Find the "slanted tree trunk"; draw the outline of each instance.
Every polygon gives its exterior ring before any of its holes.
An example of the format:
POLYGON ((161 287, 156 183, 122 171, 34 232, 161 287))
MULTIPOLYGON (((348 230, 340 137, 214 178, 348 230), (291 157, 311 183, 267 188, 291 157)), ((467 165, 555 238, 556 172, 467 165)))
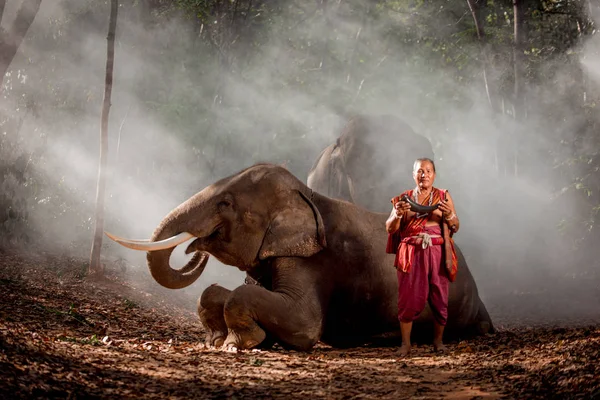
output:
POLYGON ((5 8, 6 0, 0 0, 0 22, 1 22, 3 14, 5 8))
POLYGON ((105 88, 101 119, 100 151, 99 172, 98 172, 94 235, 91 252, 89 268, 89 275, 99 277, 103 276, 103 270, 100 260, 100 254, 102 243, 102 235, 104 227, 104 197, 106 182, 106 173, 108 142, 108 128, 109 114, 113 77, 114 53, 115 34, 118 8, 118 0, 111 0, 111 7, 107 40, 107 56, 105 80, 105 88))
MULTIPOLYGON (((39 10, 42 0, 24 0, 18 11, 15 19, 12 24, 8 29, 0 28, 0 84, 4 82, 4 77, 21 43, 39 10)), ((0 0, 0 21, 4 11, 6 0, 0 0)))

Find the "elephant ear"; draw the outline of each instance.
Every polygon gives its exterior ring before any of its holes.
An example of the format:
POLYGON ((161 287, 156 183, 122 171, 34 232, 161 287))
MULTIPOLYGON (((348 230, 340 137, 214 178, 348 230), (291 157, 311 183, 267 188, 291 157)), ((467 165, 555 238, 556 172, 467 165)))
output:
POLYGON ((259 259, 265 259, 271 257, 310 257, 326 247, 326 241, 323 221, 320 213, 312 201, 300 191, 294 190, 284 208, 277 211, 268 228, 259 252, 259 259))

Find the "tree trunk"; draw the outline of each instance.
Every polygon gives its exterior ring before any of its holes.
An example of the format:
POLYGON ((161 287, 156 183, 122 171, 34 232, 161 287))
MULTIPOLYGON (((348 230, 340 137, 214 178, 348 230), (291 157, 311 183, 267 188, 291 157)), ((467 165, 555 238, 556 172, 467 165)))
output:
POLYGON ((0 0, 0 22, 1 22, 3 15, 6 3, 6 0, 0 0))
POLYGON ((525 108, 523 88, 523 56, 524 52, 523 45, 525 41, 524 16, 524 0, 513 0, 514 26, 513 60, 514 70, 513 112, 516 123, 513 137, 512 146, 513 150, 512 159, 514 177, 518 175, 518 161, 519 157, 518 144, 521 138, 519 138, 521 131, 519 122, 522 121, 525 113, 525 108))
POLYGON ((513 0, 514 24, 513 60, 514 72, 514 97, 513 102, 515 110, 515 119, 520 120, 523 114, 523 89, 522 85, 523 75, 523 47, 524 39, 523 0, 513 0))
POLYGON ((489 105, 493 112, 495 110, 495 106, 488 79, 488 68, 490 64, 487 52, 486 43, 486 38, 484 29, 480 19, 477 14, 477 10, 476 5, 474 0, 466 0, 474 22, 480 50, 481 57, 483 58, 482 67, 482 72, 485 89, 489 105))
MULTIPOLYGON (((24 0, 18 11, 15 19, 9 29, 0 31, 0 84, 4 82, 4 77, 23 39, 34 20, 39 10, 40 6, 42 0, 24 0)), ((0 0, 0 19, 4 11, 5 0, 0 0)))
POLYGON ((104 197, 106 182, 106 173, 108 142, 108 125, 113 76, 114 52, 115 35, 118 9, 118 0, 111 0, 111 7, 107 40, 107 56, 105 80, 105 89, 101 119, 100 156, 97 189, 95 219, 95 229, 90 259, 89 272, 91 276, 102 277, 103 271, 100 260, 100 254, 102 243, 102 236, 104 224, 104 197))

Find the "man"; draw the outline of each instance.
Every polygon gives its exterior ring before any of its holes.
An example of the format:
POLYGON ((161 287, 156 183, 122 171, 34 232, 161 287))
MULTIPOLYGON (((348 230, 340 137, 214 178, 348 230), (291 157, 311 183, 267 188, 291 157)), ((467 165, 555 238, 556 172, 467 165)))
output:
POLYGON ((410 353, 410 339, 413 321, 417 318, 429 302, 434 318, 434 335, 433 344, 435 351, 446 351, 442 338, 447 317, 449 283, 455 279, 457 262, 452 240, 450 236, 459 230, 459 222, 451 196, 447 191, 433 187, 436 174, 434 161, 425 157, 415 160, 413 171, 416 188, 406 191, 392 200, 393 205, 391 213, 386 222, 386 229, 389 234, 387 252, 396 254, 394 265, 397 271, 399 293, 398 298, 398 316, 400 323, 402 339, 399 355, 406 356, 410 353), (415 203, 427 206, 432 206, 438 204, 438 208, 429 213, 425 212, 419 213, 411 211, 411 205, 402 198, 406 195, 415 203))

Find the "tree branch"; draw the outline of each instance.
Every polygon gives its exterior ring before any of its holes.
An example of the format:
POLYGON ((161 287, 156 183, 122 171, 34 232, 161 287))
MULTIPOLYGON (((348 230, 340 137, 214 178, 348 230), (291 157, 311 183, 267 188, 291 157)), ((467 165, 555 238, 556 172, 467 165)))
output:
POLYGON ((3 15, 6 3, 6 0, 0 0, 0 22, 1 22, 3 15))
MULTIPOLYGON (((2 81, 21 43, 39 10, 40 6, 42 0, 24 0, 18 11, 15 19, 11 27, 5 32, 3 32, 0 44, 0 76, 2 81)), ((3 10, 5 4, 5 0, 1 0, 0 6, 3 10)))

